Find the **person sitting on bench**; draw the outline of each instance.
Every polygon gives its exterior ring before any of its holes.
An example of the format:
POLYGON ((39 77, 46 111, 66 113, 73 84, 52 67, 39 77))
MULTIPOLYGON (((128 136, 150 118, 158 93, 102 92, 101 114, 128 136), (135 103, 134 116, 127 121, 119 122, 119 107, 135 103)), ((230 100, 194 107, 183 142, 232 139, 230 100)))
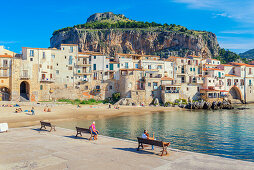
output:
MULTIPOLYGON (((154 134, 153 132, 153 137, 149 137, 149 134, 147 130, 144 130, 144 133, 142 134, 142 138, 146 139, 155 140, 154 138, 154 134)), ((154 146, 152 144, 152 150, 154 150, 154 146)))
POLYGON ((98 135, 99 131, 97 130, 96 130, 95 126, 95 122, 94 120, 92 124, 89 128, 92 133, 93 135, 94 133, 94 140, 97 140, 98 135))
POLYGON ((142 134, 142 138, 147 139, 154 140, 154 134, 153 132, 153 137, 149 137, 149 134, 147 130, 144 130, 144 133, 142 134))

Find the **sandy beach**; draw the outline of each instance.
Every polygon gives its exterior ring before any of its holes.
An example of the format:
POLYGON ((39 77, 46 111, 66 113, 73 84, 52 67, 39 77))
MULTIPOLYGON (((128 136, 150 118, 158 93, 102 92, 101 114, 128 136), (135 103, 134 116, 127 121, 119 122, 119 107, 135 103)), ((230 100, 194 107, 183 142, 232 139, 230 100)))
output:
POLYGON ((68 120, 74 119, 83 120, 96 120, 102 118, 114 116, 123 116, 132 115, 149 114, 155 112, 165 112, 169 111, 182 110, 177 107, 152 107, 148 106, 144 107, 130 106, 120 106, 119 110, 112 108, 108 110, 108 105, 103 104, 95 105, 82 105, 80 109, 75 105, 69 104, 65 104, 43 103, 39 104, 27 103, 18 103, 21 107, 23 111, 26 110, 30 110, 33 106, 35 109, 35 115, 31 115, 31 112, 25 112, 15 113, 16 107, 0 107, 0 123, 7 122, 10 128, 27 126, 38 125, 40 120, 48 121, 52 122, 68 120), (44 112, 44 108, 47 106, 51 108, 51 112, 44 112))

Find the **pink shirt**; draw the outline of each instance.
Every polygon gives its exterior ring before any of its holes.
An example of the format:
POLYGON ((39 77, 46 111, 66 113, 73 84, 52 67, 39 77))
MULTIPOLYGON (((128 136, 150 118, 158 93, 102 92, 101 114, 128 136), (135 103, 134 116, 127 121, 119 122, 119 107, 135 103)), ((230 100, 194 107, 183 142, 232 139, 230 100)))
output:
POLYGON ((93 124, 88 128, 92 128, 93 131, 96 131, 96 129, 94 124, 93 124))

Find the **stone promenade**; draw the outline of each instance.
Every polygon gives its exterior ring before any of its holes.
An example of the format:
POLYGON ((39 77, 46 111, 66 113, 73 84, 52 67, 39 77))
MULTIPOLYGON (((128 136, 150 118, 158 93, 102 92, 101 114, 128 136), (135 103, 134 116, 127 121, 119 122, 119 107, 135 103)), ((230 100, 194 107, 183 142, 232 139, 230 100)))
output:
POLYGON ((169 155, 161 157, 159 155, 161 148, 155 148, 153 152, 149 147, 144 151, 136 152, 137 142, 135 142, 107 137, 103 136, 99 136, 99 141, 88 141, 89 134, 85 135, 81 138, 75 138, 75 131, 56 127, 57 131, 53 132, 43 131, 39 131, 37 126, 35 127, 14 128, 5 133, 0 133, 0 170, 19 169, 38 169, 56 170, 69 169, 78 170, 91 169, 95 170, 102 169, 106 170, 107 169, 160 169, 164 170, 169 169, 184 169, 188 170, 193 169, 226 169, 231 170, 238 169, 243 170, 250 169, 254 169, 254 163, 243 161, 223 158, 209 155, 169 149, 169 155))

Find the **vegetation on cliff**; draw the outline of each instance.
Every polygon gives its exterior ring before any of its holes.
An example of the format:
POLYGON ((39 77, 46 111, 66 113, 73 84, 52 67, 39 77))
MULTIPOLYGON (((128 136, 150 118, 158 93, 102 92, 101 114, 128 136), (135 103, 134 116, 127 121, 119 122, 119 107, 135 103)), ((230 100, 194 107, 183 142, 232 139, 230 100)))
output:
POLYGON ((207 31, 199 31, 189 30, 185 27, 180 25, 172 24, 166 24, 168 23, 162 24, 154 22, 147 22, 131 20, 125 17, 124 15, 120 14, 112 14, 114 15, 118 18, 117 19, 113 18, 106 18, 108 17, 102 18, 98 21, 90 21, 83 24, 74 25, 73 27, 68 27, 57 30, 54 31, 53 34, 54 35, 64 31, 69 31, 73 29, 73 28, 82 29, 108 29, 127 28, 160 28, 164 30, 171 31, 179 32, 183 32, 194 35, 198 33, 204 33, 207 31))
POLYGON ((226 49, 222 48, 219 51, 219 56, 214 58, 220 60, 222 64, 228 63, 231 62, 239 61, 246 62, 246 60, 242 59, 241 58, 239 55, 229 50, 224 50, 226 49))
POLYGON ((247 51, 243 53, 241 53, 239 54, 241 58, 252 59, 254 59, 254 49, 252 49, 247 51))

